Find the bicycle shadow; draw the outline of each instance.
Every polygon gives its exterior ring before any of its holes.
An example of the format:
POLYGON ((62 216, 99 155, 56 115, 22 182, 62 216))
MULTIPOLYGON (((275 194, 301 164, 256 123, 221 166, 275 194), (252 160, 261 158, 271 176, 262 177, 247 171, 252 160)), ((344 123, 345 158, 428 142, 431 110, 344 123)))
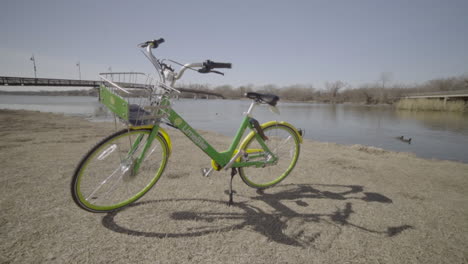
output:
POLYGON ((365 192, 363 186, 357 185, 336 185, 314 184, 290 184, 279 187, 287 190, 270 194, 264 193, 250 199, 262 201, 276 210, 278 230, 283 232, 270 232, 273 230, 266 230, 260 225, 255 225, 256 230, 264 235, 277 242, 285 244, 304 247, 312 245, 318 249, 323 250, 329 249, 332 243, 341 233, 343 228, 348 227, 356 228, 362 231, 392 237, 397 235, 405 230, 414 228, 413 226, 407 225, 395 226, 389 227, 385 230, 378 230, 355 224, 350 221, 351 215, 357 212, 353 210, 353 203, 349 200, 362 201, 368 203, 377 203, 390 204, 394 202, 391 199, 381 194, 373 192, 365 192), (301 213, 291 209, 292 204, 295 208, 302 207, 306 208, 310 206, 304 199, 328 199, 342 201, 346 201, 342 208, 336 207, 336 210, 330 213, 315 214, 301 213), (314 225, 307 225, 308 222, 314 222, 314 225), (331 191, 328 189, 339 189, 335 191, 331 191), (289 201, 289 206, 284 204, 289 201), (290 220, 284 220, 285 217, 290 220))
MULTIPOLYGON (((262 235, 268 240, 287 245, 299 247, 312 247, 324 251, 330 248, 334 240, 338 238, 342 232, 343 228, 355 228, 361 231, 391 237, 398 235, 405 230, 415 228, 409 225, 390 226, 385 230, 378 230, 352 223, 350 219, 352 215, 357 213, 353 208, 353 202, 379 203, 388 204, 394 203, 391 199, 381 194, 372 192, 365 192, 363 186, 355 185, 294 184, 289 184, 276 187, 262 194, 252 197, 247 197, 248 202, 239 202, 228 208, 225 201, 220 201, 205 199, 170 199, 145 201, 135 203, 122 210, 109 213, 103 217, 102 222, 103 226, 115 232, 135 236, 163 238, 178 238, 202 236, 217 232, 226 232, 243 229, 249 230, 262 235), (310 203, 320 201, 320 199, 331 200, 335 202, 345 201, 345 203, 331 212, 309 212, 310 203), (147 224, 149 216, 137 216, 152 211, 160 218, 165 216, 164 221, 160 220, 163 224, 155 225, 149 224, 151 228, 162 229, 157 231, 140 228, 140 224, 147 224), (138 209, 138 214, 131 214, 129 221, 125 223, 119 216, 124 211, 138 209), (156 207, 145 211, 146 206, 156 207), (138 219, 143 220, 139 224, 138 219)), ((330 202, 325 201, 328 209, 330 202)))

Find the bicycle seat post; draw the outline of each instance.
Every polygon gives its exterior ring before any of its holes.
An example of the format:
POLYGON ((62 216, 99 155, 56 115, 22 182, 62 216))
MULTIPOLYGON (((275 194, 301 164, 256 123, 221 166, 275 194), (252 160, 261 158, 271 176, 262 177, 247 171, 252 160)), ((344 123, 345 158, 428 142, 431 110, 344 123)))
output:
POLYGON ((257 104, 257 102, 253 101, 249 107, 248 111, 243 113, 246 114, 244 115, 251 116, 251 112, 252 113, 254 108, 257 104))

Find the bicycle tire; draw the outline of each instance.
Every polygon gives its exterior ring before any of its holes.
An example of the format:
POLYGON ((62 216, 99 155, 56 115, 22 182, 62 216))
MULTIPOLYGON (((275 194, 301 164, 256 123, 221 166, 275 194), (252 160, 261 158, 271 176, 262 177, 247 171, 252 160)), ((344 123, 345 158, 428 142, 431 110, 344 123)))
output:
MULTIPOLYGON (((239 168, 239 173, 242 180, 250 187, 258 189, 264 189, 272 187, 286 178, 296 165, 300 152, 300 139, 296 132, 288 126, 276 122, 263 127, 264 134, 269 138, 265 142, 269 149, 278 157, 278 161, 272 165, 266 165, 263 167, 258 167, 252 166, 239 168)), ((241 148, 248 154, 253 150, 262 149, 255 136, 251 136, 241 148)))
POLYGON ((148 150, 145 158, 141 164, 137 174, 134 175, 133 170, 135 164, 135 160, 141 152, 152 129, 124 129, 107 137, 93 147, 82 159, 78 165, 74 173, 71 184, 71 191, 74 202, 82 209, 92 212, 108 212, 116 210, 126 206, 139 199, 153 187, 161 176, 166 166, 169 154, 169 150, 168 143, 160 132, 154 139, 151 146, 148 150), (131 153, 132 146, 136 146, 136 149, 131 153))

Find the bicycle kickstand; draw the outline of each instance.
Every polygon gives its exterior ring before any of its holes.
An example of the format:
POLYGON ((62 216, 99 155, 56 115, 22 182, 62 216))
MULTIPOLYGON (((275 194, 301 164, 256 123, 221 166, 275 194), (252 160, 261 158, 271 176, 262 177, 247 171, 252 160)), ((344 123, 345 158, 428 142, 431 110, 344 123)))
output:
POLYGON ((230 206, 234 204, 233 199, 233 194, 234 192, 232 188, 232 184, 234 176, 237 174, 237 170, 236 168, 232 168, 231 171, 231 176, 229 188, 229 199, 228 206, 230 206))

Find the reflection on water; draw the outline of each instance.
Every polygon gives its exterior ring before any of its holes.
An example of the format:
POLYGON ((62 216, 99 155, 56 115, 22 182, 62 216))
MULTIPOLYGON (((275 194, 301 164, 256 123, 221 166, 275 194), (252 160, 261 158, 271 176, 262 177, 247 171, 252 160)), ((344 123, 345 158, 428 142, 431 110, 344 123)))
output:
POLYGON ((468 136, 468 128, 467 115, 463 113, 455 112, 437 112, 433 111, 425 112, 419 112, 398 110, 396 112, 399 118, 403 119, 416 121, 429 128, 433 130, 451 131, 463 134, 468 136))
MULTIPOLYGON (((279 116, 269 111, 267 106, 259 106, 254 111, 254 116, 260 123, 272 120, 284 120, 306 131, 305 138, 321 141, 345 144, 360 144, 373 146, 396 151, 412 152, 421 157, 456 160, 468 163, 468 114, 458 113, 418 112, 398 111, 390 106, 371 106, 344 104, 339 105, 321 104, 287 103, 281 101, 278 105, 281 115, 279 116), (397 137, 412 138, 411 144, 397 140, 397 137)), ((179 100, 174 102, 173 108, 189 122, 194 128, 215 131, 231 137, 235 134, 245 112, 250 104, 249 100, 179 100)), ((96 121, 113 121, 113 115, 93 97, 39 96, 0 96, 0 108, 23 109, 63 113, 71 115, 80 115, 96 121)))

